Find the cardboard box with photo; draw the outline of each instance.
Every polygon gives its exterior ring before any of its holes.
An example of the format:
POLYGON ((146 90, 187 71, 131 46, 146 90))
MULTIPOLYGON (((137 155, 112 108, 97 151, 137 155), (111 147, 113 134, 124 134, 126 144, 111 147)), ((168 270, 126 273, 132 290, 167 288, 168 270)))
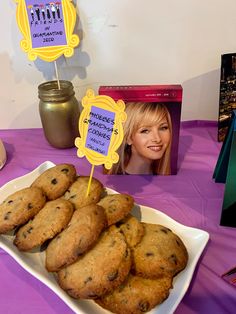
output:
POLYGON ((116 86, 100 86, 99 91, 99 95, 106 95, 111 97, 116 101, 122 99, 126 105, 127 120, 124 124, 124 139, 122 144, 118 150, 119 156, 119 162, 110 169, 104 172, 111 174, 142 174, 165 175, 173 175, 177 174, 178 168, 178 157, 179 137, 181 116, 182 100, 182 95, 183 91, 181 85, 138 85, 116 86))

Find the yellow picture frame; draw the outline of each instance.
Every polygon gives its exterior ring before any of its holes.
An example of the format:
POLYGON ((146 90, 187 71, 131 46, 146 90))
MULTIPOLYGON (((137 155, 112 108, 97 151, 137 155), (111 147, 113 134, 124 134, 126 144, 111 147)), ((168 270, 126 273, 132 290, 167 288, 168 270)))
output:
POLYGON ((113 163, 117 163, 119 159, 119 155, 116 151, 122 143, 124 135, 123 130, 123 124, 126 120, 127 116, 125 112, 125 104, 122 100, 114 101, 111 97, 102 95, 95 96, 93 89, 88 89, 86 93, 82 100, 82 105, 83 109, 80 116, 79 123, 79 127, 80 137, 75 138, 75 144, 78 149, 77 154, 78 157, 82 157, 86 156, 87 160, 93 165, 101 165, 103 164, 106 169, 110 169, 113 163), (91 149, 86 146, 87 137, 90 124, 88 121, 91 121, 91 116, 92 108, 98 108, 105 111, 109 112, 114 113, 114 118, 110 141, 108 150, 106 154, 102 154, 91 149))
POLYGON ((66 58, 67 57, 71 57, 74 53, 74 48, 78 45, 80 41, 79 36, 73 33, 76 21, 76 10, 71 0, 60 0, 60 3, 62 6, 64 20, 64 24, 66 41, 66 45, 51 46, 35 48, 32 47, 32 42, 30 26, 27 11, 26 4, 25 0, 13 0, 17 3, 16 18, 18 26, 23 36, 23 38, 20 43, 21 49, 28 54, 29 60, 34 61, 38 57, 45 61, 50 62, 54 61, 62 55, 64 54, 66 58))

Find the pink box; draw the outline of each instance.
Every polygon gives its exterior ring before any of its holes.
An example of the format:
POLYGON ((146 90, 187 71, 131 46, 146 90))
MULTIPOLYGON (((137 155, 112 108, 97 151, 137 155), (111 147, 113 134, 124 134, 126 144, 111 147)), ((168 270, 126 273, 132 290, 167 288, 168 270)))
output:
POLYGON ((170 169, 169 173, 165 173, 164 170, 156 171, 152 174, 169 174, 173 175, 177 173, 178 167, 178 156, 179 136, 181 116, 182 98, 183 91, 182 86, 177 84, 175 85, 138 85, 116 86, 100 86, 99 91, 98 90, 99 95, 106 95, 111 97, 116 101, 121 99, 126 103, 140 103, 141 107, 142 103, 149 103, 160 104, 168 110, 171 122, 171 126, 172 132, 171 132, 170 165, 170 169))

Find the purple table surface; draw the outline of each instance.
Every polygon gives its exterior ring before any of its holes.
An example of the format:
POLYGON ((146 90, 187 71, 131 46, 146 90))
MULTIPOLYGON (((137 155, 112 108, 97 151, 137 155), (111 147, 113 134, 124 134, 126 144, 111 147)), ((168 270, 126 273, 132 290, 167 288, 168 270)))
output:
MULTIPOLYGON (((210 233, 210 239, 198 263, 188 290, 175 312, 177 314, 186 314, 199 313, 203 314, 236 313, 236 289, 221 278, 222 273, 236 265, 236 228, 219 226, 224 190, 224 184, 215 183, 212 177, 214 169, 222 144, 217 142, 217 122, 205 121, 190 121, 181 123, 179 150, 178 174, 173 176, 134 176, 110 176, 102 174, 102 167, 95 167, 94 175, 106 186, 114 189, 122 193, 128 193, 132 195, 137 203, 159 209, 177 221, 185 225, 202 229, 210 233)), ((55 313, 66 314, 73 313, 71 309, 55 294, 47 287, 28 273, 20 266, 4 251, 0 249, 0 313, 49 314, 55 313)), ((89 175, 91 167, 85 158, 79 159, 76 154, 76 148, 66 149, 56 149, 51 147, 44 138, 42 129, 19 129, 17 130, 0 130, 0 136, 6 148, 8 157, 7 163, 0 172, 0 186, 15 178, 31 171, 44 161, 49 160, 55 163, 73 163, 76 167, 78 174, 89 175)))

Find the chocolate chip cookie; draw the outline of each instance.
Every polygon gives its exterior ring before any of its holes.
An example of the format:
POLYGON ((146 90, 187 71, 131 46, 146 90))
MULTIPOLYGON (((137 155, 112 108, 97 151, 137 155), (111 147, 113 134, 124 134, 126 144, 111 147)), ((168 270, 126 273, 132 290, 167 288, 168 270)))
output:
POLYGON ((131 248, 137 245, 141 240, 144 234, 144 227, 142 223, 135 217, 130 214, 128 214, 128 216, 116 223, 116 225, 125 236, 126 240, 128 244, 131 248))
POLYGON ((60 286, 71 296, 75 298, 89 299, 93 299, 103 295, 111 291, 123 282, 127 276, 129 272, 131 264, 131 259, 130 250, 127 245, 124 236, 113 226, 104 231, 95 246, 81 257, 74 263, 64 268, 58 272, 58 281, 60 286))
POLYGON ((104 208, 107 216, 108 226, 114 224, 128 215, 133 207, 134 203, 134 201, 133 197, 127 194, 109 194, 104 197, 100 200, 98 204, 104 208))
POLYGON ((97 203, 99 201, 104 190, 103 185, 100 181, 93 177, 91 181, 90 190, 89 188, 89 193, 87 196, 87 192, 89 181, 90 176, 79 176, 66 192, 63 197, 71 202, 72 202, 75 208, 76 209, 80 208, 84 206, 97 203))
POLYGON ((44 192, 49 200, 53 200, 58 198, 62 196, 72 183, 75 181, 76 177, 76 170, 73 164, 59 164, 49 169, 48 169, 41 174, 32 184, 31 186, 41 188, 44 192))
POLYGON ((181 239, 173 232, 168 228, 161 225, 147 223, 143 223, 145 231, 144 235, 141 241, 138 245, 134 247, 132 251, 133 259, 133 263, 132 270, 134 274, 147 278, 152 278, 150 279, 165 277, 172 277, 185 268, 187 264, 188 258, 188 254, 185 246, 181 239))
POLYGON ((45 195, 42 190, 36 187, 28 187, 20 190, 8 196, 3 202, 0 206, 0 233, 6 233, 12 230, 16 227, 24 224, 36 215, 42 208, 45 205, 46 199, 45 195))
POLYGON ((17 232, 13 243, 17 246, 20 251, 28 251, 42 244, 47 240, 52 238, 60 232, 66 227, 70 220, 72 216, 73 212, 73 206, 70 202, 60 198, 52 201, 48 201, 45 205, 34 218, 34 219, 29 221, 26 225, 22 226, 17 232))
POLYGON ((50 242, 46 250, 46 266, 47 270, 51 272, 55 272, 59 270, 59 269, 75 262, 78 258, 81 255, 94 245, 103 229, 107 223, 105 214, 104 209, 96 204, 90 204, 92 205, 85 206, 75 211, 70 222, 67 227, 50 242))
POLYGON ((141 314, 149 311, 156 306, 160 304, 169 296, 169 292, 172 287, 172 278, 168 277, 165 277, 157 279, 148 279, 137 276, 130 275, 128 277, 120 286, 110 293, 96 300, 96 303, 108 310, 117 314, 141 314))

